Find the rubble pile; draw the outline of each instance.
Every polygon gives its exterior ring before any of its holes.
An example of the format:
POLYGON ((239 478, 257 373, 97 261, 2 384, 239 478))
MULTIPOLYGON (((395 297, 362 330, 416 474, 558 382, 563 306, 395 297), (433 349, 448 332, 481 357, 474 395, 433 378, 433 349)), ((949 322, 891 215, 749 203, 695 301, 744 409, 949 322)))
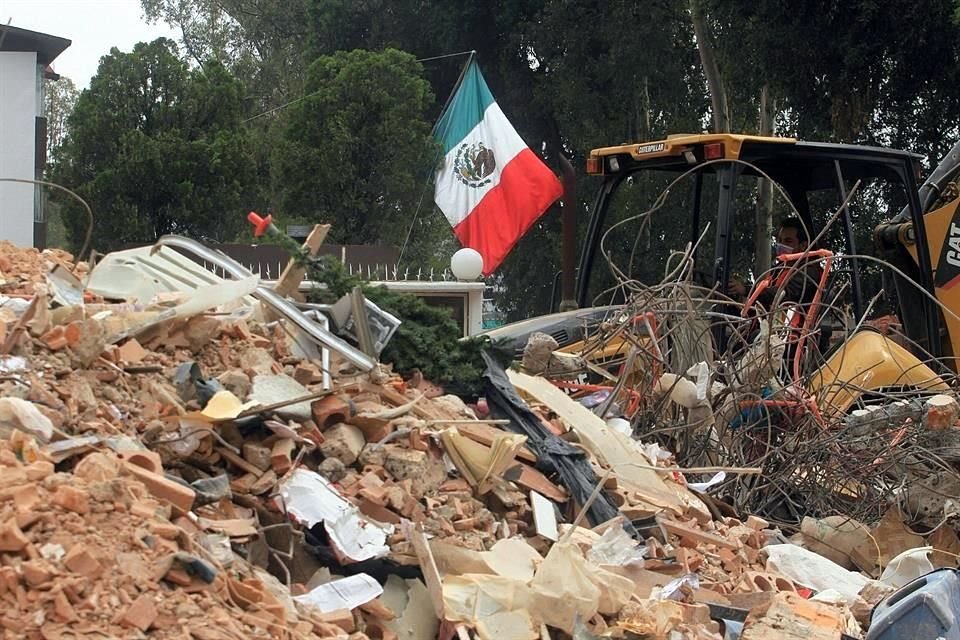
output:
MULTIPOLYGON (((364 355, 272 300, 255 276, 219 281, 210 271, 192 288, 166 282, 151 260, 168 259, 186 276, 197 272, 161 251, 76 270, 75 281, 61 272, 76 268, 69 256, 4 247, 0 304, 0 403, 0 628, 8 638, 138 637, 211 639, 344 637, 376 639, 610 637, 725 639, 862 637, 873 606, 924 566, 954 566, 960 543, 944 529, 916 537, 895 510, 873 526, 812 517, 792 538, 762 517, 739 513, 709 493, 711 483, 691 484, 694 474, 759 475, 762 466, 681 469, 668 450, 644 443, 544 377, 489 363, 486 397, 460 399, 417 376, 404 380, 383 363, 367 369, 364 355), (927 543, 930 552, 904 569, 896 557, 927 543), (104 268, 116 269, 109 294, 97 275, 104 268)), ((927 416, 950 429, 958 416, 949 403, 937 401, 927 416)), ((692 402, 667 394, 696 417, 696 389, 692 402)), ((666 389, 663 377, 648 399, 666 389)))
POLYGON ((236 560, 227 569, 191 537, 201 531, 191 519, 175 515, 169 502, 155 499, 148 488, 124 467, 123 459, 109 452, 96 452, 83 457, 71 473, 59 472, 21 432, 0 443, 0 477, 3 487, 3 503, 0 509, 0 548, 4 555, 2 600, 5 637, 73 638, 78 637, 130 637, 149 630, 156 638, 322 637, 338 633, 330 624, 297 607, 281 584, 266 572, 236 560), (22 461, 39 458, 27 465, 22 461))

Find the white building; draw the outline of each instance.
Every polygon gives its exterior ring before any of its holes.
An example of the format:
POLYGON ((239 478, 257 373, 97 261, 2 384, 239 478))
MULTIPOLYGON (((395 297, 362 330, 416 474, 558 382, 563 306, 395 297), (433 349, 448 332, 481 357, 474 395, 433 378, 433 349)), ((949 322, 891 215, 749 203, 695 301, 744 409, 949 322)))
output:
MULTIPOLYGON (((49 70, 50 63, 72 43, 68 39, 0 24, 0 178, 36 179, 42 177, 46 159, 46 143, 47 135, 44 96, 44 79, 58 77, 49 70)), ((44 193, 39 186, 0 180, 0 240, 8 240, 20 246, 43 246, 45 242, 44 193)))

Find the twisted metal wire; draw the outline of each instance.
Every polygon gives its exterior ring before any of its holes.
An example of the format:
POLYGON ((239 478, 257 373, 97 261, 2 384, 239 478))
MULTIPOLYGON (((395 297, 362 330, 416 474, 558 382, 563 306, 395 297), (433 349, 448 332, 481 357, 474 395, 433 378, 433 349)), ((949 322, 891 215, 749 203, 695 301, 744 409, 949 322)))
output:
MULTIPOLYGON (((779 292, 770 309, 754 308, 748 320, 742 317, 743 304, 718 290, 693 283, 693 254, 704 237, 669 256, 663 280, 651 286, 631 278, 634 254, 625 269, 617 264, 608 246, 608 237, 635 222, 643 233, 677 183, 704 165, 681 174, 658 196, 650 209, 615 223, 602 237, 600 248, 616 283, 596 297, 600 301, 619 290, 629 299, 623 311, 613 313, 585 343, 581 354, 586 359, 617 338, 629 346, 603 365, 612 372, 619 366, 620 399, 632 393, 645 399, 630 418, 635 436, 673 451, 680 467, 708 464, 764 468, 763 475, 730 477, 712 491, 742 513, 754 513, 788 531, 798 529, 803 518, 842 514, 868 523, 877 521, 891 506, 899 506, 908 518, 932 528, 953 520, 950 498, 960 494, 960 437, 953 438, 953 430, 934 432, 924 427, 922 398, 929 394, 915 388, 869 390, 844 380, 830 387, 831 393, 852 391, 858 399, 843 415, 819 416, 818 399, 810 396, 811 381, 832 354, 821 350, 818 341, 827 318, 849 319, 842 341, 872 322, 869 317, 884 291, 874 294, 861 318, 852 318, 842 302, 847 283, 819 302, 815 323, 799 330, 805 346, 799 378, 790 366, 784 367, 776 323, 789 305, 810 313, 809 304, 784 303, 779 292), (671 388, 654 393, 655 375, 664 370, 682 376, 686 371, 673 369, 680 352, 694 344, 714 358, 709 363, 713 379, 724 384, 709 396, 711 421, 691 421, 691 412, 670 401, 671 388), (868 406, 892 407, 912 400, 915 404, 912 416, 891 417, 889 411, 857 412, 868 406), (750 342, 745 327, 765 324, 773 328, 750 342), (730 338, 719 353, 712 337, 719 330, 730 338), (746 419, 742 409, 754 403, 764 406, 746 419), (652 316, 658 322, 656 331, 636 318, 652 316)), ((889 337, 907 348, 953 389, 958 379, 915 341, 895 329, 889 337)), ((960 317, 889 262, 873 256, 836 254, 832 259, 869 261, 898 275, 935 302, 945 317, 960 317)), ((824 237, 860 186, 857 182, 811 243, 811 247, 824 237)), ((800 261, 774 268, 790 270, 790 277, 806 277, 800 261)), ((783 190, 771 180, 791 209, 797 211, 783 190)), ((838 349, 839 367, 849 353, 838 349)), ((746 164, 762 176, 770 178, 755 166, 746 164)))

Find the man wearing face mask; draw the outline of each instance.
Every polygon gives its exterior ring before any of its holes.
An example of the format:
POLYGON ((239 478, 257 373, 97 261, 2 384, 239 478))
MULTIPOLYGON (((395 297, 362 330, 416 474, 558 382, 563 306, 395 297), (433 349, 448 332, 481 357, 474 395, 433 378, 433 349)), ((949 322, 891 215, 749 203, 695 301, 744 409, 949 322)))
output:
MULTIPOLYGON (((757 295, 756 301, 769 311, 772 306, 779 291, 783 291, 781 302, 798 302, 801 306, 810 304, 815 296, 823 272, 818 260, 802 258, 787 264, 778 263, 768 274, 769 282, 757 295)), ((795 253, 803 253, 809 249, 809 241, 807 231, 799 218, 788 218, 783 220, 777 232, 777 256, 795 253)), ((727 291, 734 299, 742 300, 746 297, 747 288, 741 280, 734 278, 728 283, 727 291)))

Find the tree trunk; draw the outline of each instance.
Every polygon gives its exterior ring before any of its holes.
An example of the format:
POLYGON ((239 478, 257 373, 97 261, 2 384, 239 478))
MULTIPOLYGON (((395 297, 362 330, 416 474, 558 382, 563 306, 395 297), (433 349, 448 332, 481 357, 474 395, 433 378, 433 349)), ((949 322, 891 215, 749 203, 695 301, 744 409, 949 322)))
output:
POLYGON ((709 30, 702 8, 700 0, 690 0, 691 13, 698 50, 711 98, 713 119, 715 132, 730 132, 730 114, 725 90, 710 37, 709 30))
MULTIPOLYGON (((773 210, 773 190, 769 180, 760 180, 755 217, 755 252, 756 260, 755 267, 758 273, 765 271, 772 265, 771 238, 773 234, 772 216, 773 210)), ((772 136, 775 107, 769 96, 769 86, 765 83, 761 90, 759 120, 759 136, 772 136)))

